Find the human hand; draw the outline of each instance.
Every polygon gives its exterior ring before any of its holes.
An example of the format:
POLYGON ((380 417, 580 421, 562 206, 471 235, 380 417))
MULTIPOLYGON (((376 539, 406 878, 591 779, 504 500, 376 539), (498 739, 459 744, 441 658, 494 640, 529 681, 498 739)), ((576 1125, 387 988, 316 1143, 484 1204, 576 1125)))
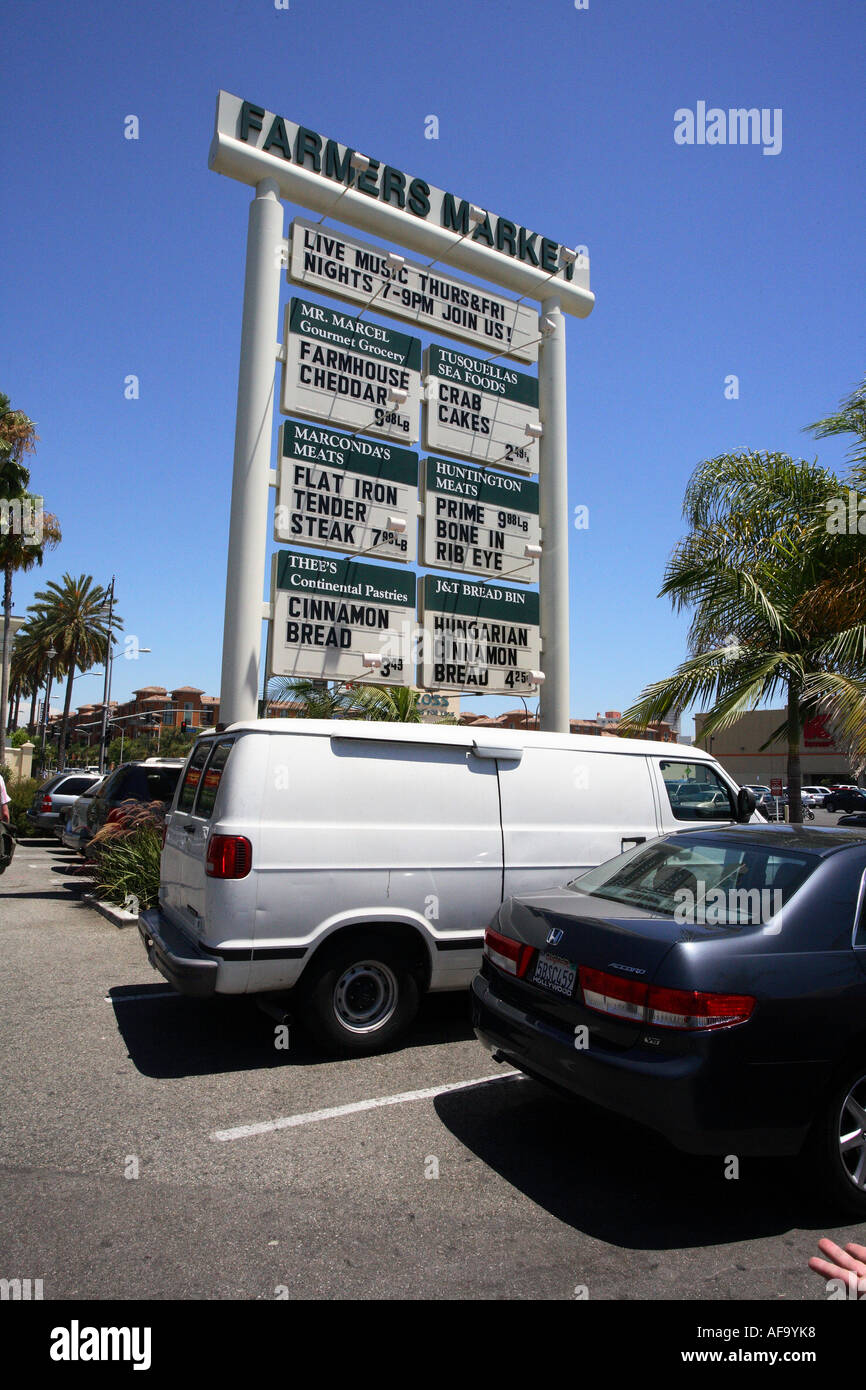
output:
POLYGON ((856 1288, 856 1293, 861 1297, 866 1297, 866 1246, 851 1243, 842 1248, 826 1237, 818 1241, 819 1249, 827 1259, 814 1256, 809 1259, 809 1267, 826 1279, 840 1279, 849 1289, 856 1288), (856 1283, 852 1282, 852 1274, 856 1283))

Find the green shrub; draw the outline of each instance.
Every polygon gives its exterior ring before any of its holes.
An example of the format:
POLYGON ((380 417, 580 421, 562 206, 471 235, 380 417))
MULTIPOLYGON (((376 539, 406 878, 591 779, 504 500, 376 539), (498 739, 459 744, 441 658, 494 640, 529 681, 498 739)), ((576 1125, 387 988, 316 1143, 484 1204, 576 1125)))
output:
POLYGON ((6 779, 5 773, 2 773, 10 798, 10 824, 19 838, 41 833, 38 828, 33 826, 26 816, 26 812, 32 805, 39 783, 33 778, 15 781, 6 779))
POLYGON ((129 801, 116 808, 112 814, 117 818, 105 823, 93 837, 88 846, 88 856, 94 859, 93 877, 97 896, 122 906, 130 894, 136 898, 140 907, 154 906, 158 899, 162 834, 166 808, 164 803, 159 801, 144 803, 129 801))
POLYGON ((100 842, 94 873, 95 890, 100 898, 122 906, 131 894, 136 898, 140 907, 146 908, 156 904, 158 897, 162 843, 161 832, 153 825, 142 825, 129 834, 100 842))

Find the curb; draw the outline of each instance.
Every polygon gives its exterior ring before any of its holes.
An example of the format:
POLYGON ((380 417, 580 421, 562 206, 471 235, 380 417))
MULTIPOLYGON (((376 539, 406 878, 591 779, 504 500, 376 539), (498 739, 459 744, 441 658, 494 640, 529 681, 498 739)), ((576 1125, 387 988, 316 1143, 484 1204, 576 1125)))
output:
POLYGON ((114 904, 96 898, 94 894, 84 893, 81 900, 98 912, 118 928, 134 927, 138 925, 138 914, 130 912, 114 904))

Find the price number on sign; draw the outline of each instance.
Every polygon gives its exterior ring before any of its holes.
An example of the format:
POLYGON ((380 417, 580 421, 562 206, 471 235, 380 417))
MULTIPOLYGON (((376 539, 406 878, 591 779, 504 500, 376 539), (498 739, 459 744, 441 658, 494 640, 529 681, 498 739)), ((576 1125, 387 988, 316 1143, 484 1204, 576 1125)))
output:
POLYGON ((505 673, 504 682, 510 689, 516 686, 527 686, 530 684, 529 679, 529 673, 524 670, 510 670, 505 673))
POLYGON ((510 462, 517 460, 525 462, 530 462, 530 454, 528 449, 522 446, 518 446, 506 444, 505 460, 510 462))
POLYGON ((384 660, 380 669, 380 673, 383 678, 388 677, 391 673, 403 672, 404 663, 402 657, 389 660, 384 660))
POLYGON ((395 411, 387 411, 380 407, 376 407, 374 414, 375 424, 380 428, 387 426, 394 426, 402 430, 404 433, 409 434, 410 430, 410 420, 408 416, 399 413, 395 411))
POLYGON ((525 533, 528 532, 528 519, 520 514, 511 513, 499 510, 497 513, 497 523, 500 528, 504 528, 510 526, 525 533))
POLYGON ((406 553, 408 549, 407 537, 389 530, 379 530, 373 527, 372 531, 373 541, 373 547, 386 546, 406 553))

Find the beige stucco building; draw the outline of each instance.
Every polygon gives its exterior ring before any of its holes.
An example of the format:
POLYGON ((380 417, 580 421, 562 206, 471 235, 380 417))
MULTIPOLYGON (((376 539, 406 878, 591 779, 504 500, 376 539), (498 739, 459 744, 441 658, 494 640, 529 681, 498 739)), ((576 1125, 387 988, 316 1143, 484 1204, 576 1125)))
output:
MULTIPOLYGON (((780 778, 787 784, 787 742, 782 726, 786 718, 786 709, 751 711, 741 716, 731 728, 704 738, 702 730, 706 715, 695 714, 695 745, 707 749, 735 779, 740 785, 755 784, 769 785, 771 778, 780 778), (782 735, 763 748, 777 730, 782 735)), ((857 782, 845 753, 835 743, 823 720, 819 717, 806 721, 801 744, 802 785, 830 785, 836 783, 857 782)))

